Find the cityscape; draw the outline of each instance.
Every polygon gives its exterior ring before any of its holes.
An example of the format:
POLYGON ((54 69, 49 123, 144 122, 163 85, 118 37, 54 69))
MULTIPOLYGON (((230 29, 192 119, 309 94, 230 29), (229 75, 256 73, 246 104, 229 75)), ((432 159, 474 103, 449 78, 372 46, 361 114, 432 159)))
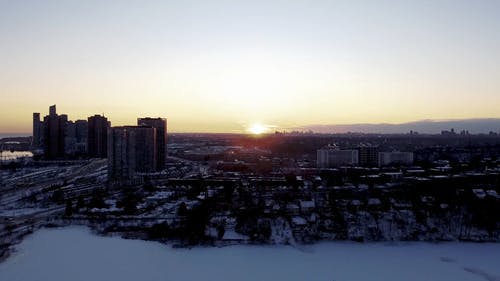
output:
POLYGON ((114 126, 105 116, 94 115, 85 120, 70 121, 67 114, 58 114, 53 104, 41 122, 40 113, 33 113, 33 136, 1 139, 2 150, 19 151, 19 156, 2 161, 2 258, 8 258, 17 244, 39 228, 85 225, 102 235, 158 241, 180 247, 266 244, 299 246, 324 241, 445 241, 498 242, 500 214, 500 137, 497 133, 471 134, 466 131, 444 130, 439 134, 421 134, 414 132, 402 134, 316 134, 312 132, 250 132, 246 134, 190 134, 168 133, 166 118, 138 117, 136 125, 114 126), (28 155, 20 151, 32 151, 28 155))
POLYGON ((18 2, 0 1, 0 61, 4 62, 0 76, 0 280, 87 280, 173 280, 479 280, 500 281, 500 83, 498 79, 500 7, 497 1, 359 1, 151 1, 76 1, 68 2, 27 0, 18 2))

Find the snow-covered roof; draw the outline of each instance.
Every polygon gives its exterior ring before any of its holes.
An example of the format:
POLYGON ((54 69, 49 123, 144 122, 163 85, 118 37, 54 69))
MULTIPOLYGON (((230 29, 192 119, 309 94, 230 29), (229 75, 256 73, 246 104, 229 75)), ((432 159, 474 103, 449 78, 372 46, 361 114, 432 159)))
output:
POLYGON ((487 190, 486 192, 488 196, 491 196, 496 198, 500 198, 500 196, 498 194, 495 190, 487 190))
POLYGON ((359 184, 358 187, 358 189, 362 189, 365 190, 369 188, 369 186, 365 184, 359 184))
POLYGON ((349 203, 353 206, 360 206, 361 204, 361 202, 359 200, 355 199, 356 200, 353 200, 349 203))
POLYGON ((485 191, 482 189, 473 189, 473 192, 476 197, 481 198, 481 199, 485 197, 486 195, 485 191))
POLYGON ((435 198, 434 200, 434 197, 430 196, 425 196, 421 198, 421 201, 424 203, 430 203, 434 202, 435 198))
POLYGON ((175 193, 171 191, 160 191, 162 192, 157 192, 153 195, 146 198, 146 199, 151 200, 167 199, 175 193))
POLYGON ((300 203, 300 206, 302 209, 307 208, 315 208, 315 202, 311 200, 312 201, 302 201, 302 200, 298 203, 300 203))
POLYGON ((380 199, 376 198, 370 198, 368 201, 368 205, 380 205, 381 203, 380 199))
POLYGON ((307 223, 306 219, 303 218, 298 216, 294 216, 296 217, 292 217, 292 224, 299 226, 307 225, 307 223))

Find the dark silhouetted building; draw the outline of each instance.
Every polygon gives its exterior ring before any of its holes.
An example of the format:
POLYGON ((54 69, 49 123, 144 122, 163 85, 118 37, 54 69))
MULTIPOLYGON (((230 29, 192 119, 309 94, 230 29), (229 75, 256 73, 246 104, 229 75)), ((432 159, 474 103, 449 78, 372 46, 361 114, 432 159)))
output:
POLYGON ((148 117, 144 118, 137 118, 137 126, 145 126, 152 127, 156 129, 156 133, 157 155, 157 170, 160 171, 164 169, 166 160, 167 150, 166 142, 167 138, 167 120, 162 118, 153 118, 148 117))
POLYGON ((54 159, 63 158, 65 155, 65 144, 66 126, 68 119, 67 115, 57 115, 56 106, 52 105, 49 110, 50 114, 44 117, 43 126, 43 139, 44 157, 47 159, 54 159))
POLYGON ((66 124, 65 135, 65 153, 68 155, 73 156, 86 154, 87 150, 87 129, 88 125, 86 120, 77 120, 74 122, 69 120, 66 124))
POLYGON ((149 173, 157 171, 156 129, 148 126, 125 126, 121 127, 112 127, 108 132, 108 177, 113 180, 128 180, 132 179, 139 173, 149 173))
POLYGON ((88 118, 88 124, 87 141, 88 153, 89 157, 98 158, 106 158, 108 154, 107 152, 108 139, 107 141, 108 133, 108 129, 110 128, 110 124, 106 117, 99 115, 95 115, 88 118))
POLYGON ((56 109, 56 105, 53 105, 49 107, 49 115, 57 115, 56 109))
POLYGON ((32 148, 34 149, 38 149, 42 148, 43 144, 42 142, 43 124, 40 119, 40 113, 33 113, 33 129, 32 148))
POLYGON ((379 152, 379 166, 396 165, 412 165, 414 161, 414 156, 413 152, 403 152, 395 151, 393 152, 379 152))
POLYGON ((86 145, 88 134, 88 124, 87 120, 77 120, 73 123, 75 123, 75 131, 76 141, 78 144, 82 144, 82 143, 86 145))
POLYGON ((74 122, 70 121, 69 120, 66 124, 65 129, 65 136, 64 140, 65 150, 65 154, 69 155, 75 153, 76 141, 76 127, 74 122))
POLYGON ((87 120, 77 120, 73 123, 75 123, 75 137, 76 135, 75 152, 78 154, 86 154, 87 152, 87 140, 88 128, 88 124, 87 120))
POLYGON ((370 167, 374 167, 378 165, 378 154, 379 150, 378 147, 374 146, 367 145, 365 146, 360 146, 356 148, 358 150, 359 164, 361 166, 370 167))

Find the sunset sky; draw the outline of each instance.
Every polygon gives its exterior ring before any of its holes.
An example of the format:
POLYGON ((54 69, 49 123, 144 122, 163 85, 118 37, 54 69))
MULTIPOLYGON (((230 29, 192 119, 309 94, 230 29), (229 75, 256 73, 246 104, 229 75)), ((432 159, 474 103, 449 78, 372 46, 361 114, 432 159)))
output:
POLYGON ((438 119, 500 117, 500 1, 469 0, 319 1, 185 1, 76 1, 0 0, 0 132, 31 132, 31 112, 47 114, 49 105, 57 104, 59 113, 67 113, 72 120, 85 119, 91 115, 104 113, 114 125, 134 124, 139 116, 168 117, 170 131, 185 132, 241 132, 256 123, 284 128, 315 124, 375 123, 383 122, 396 123, 425 119, 438 119))

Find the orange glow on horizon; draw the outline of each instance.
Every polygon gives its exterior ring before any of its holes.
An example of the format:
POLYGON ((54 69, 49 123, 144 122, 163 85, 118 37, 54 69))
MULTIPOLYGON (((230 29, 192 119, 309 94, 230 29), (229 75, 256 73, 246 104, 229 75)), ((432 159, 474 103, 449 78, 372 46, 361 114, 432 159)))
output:
POLYGON ((269 131, 269 127, 261 124, 259 123, 255 123, 253 124, 246 130, 252 134, 256 135, 260 135, 269 131))

